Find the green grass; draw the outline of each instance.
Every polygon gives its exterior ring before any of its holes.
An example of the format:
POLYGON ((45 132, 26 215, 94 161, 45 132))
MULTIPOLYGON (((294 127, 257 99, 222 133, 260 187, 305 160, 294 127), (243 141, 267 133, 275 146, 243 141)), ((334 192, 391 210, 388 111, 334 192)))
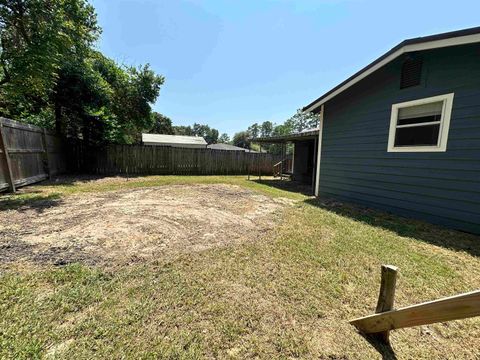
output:
POLYGON ((204 184, 221 184, 226 183, 240 186, 251 189, 272 197, 283 197, 300 200, 307 197, 294 191, 287 191, 276 188, 269 185, 269 180, 260 183, 256 176, 254 181, 247 181, 246 176, 171 176, 159 176, 137 177, 125 178, 127 177, 108 178, 104 181, 91 181, 95 178, 88 177, 84 179, 72 177, 63 177, 57 181, 47 181, 35 186, 32 191, 32 187, 23 188, 15 195, 7 194, 0 197, 0 210, 14 209, 26 205, 34 204, 39 201, 52 200, 57 200, 65 196, 93 192, 102 192, 147 187, 167 185, 204 184))
POLYGON ((133 178, 128 181, 94 182, 30 187, 36 194, 27 193, 4 198, 3 206, 26 206, 53 196, 53 200, 86 192, 97 192, 156 185, 195 183, 227 183, 247 187, 270 196, 291 198, 298 201, 285 212, 283 221, 276 230, 254 243, 249 243, 184 255, 174 259, 159 259, 154 262, 108 270, 75 265, 60 268, 12 266, 0 272, 0 358, 155 358, 178 359, 216 358, 263 358, 372 359, 389 358, 392 352, 400 359, 465 358, 474 360, 480 347, 480 322, 478 318, 392 332, 392 349, 381 347, 377 350, 348 324, 348 319, 372 313, 376 304, 381 263, 391 263, 401 268, 397 287, 397 305, 402 306, 477 289, 480 282, 479 237, 352 206, 315 200, 299 194, 254 182, 247 182, 244 177, 167 177, 133 178))

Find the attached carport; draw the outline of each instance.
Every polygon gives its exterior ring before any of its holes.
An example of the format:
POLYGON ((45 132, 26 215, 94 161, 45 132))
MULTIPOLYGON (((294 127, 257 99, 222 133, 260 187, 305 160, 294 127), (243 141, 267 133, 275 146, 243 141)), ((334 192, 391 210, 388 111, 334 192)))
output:
POLYGON ((282 160, 279 164, 281 171, 280 170, 281 175, 286 175, 291 176, 292 180, 295 181, 312 186, 312 192, 314 193, 317 159, 317 154, 319 134, 319 129, 314 129, 297 133, 279 136, 256 138, 251 141, 260 144, 282 144, 282 160), (287 143, 293 143, 293 155, 291 169, 288 168, 287 164, 289 160, 286 153, 287 143))

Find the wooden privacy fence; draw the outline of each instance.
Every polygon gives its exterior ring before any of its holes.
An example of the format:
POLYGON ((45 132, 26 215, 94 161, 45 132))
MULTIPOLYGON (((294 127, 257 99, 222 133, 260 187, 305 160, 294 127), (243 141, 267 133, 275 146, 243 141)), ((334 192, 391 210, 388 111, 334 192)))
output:
POLYGON ((264 153, 253 153, 249 152, 206 149, 182 148, 166 146, 136 145, 109 145, 95 148, 86 146, 82 144, 76 144, 69 147, 69 164, 71 172, 112 175, 122 174, 141 175, 234 175, 251 174, 272 175, 273 165, 280 160, 280 156, 264 153))
POLYGON ((397 268, 393 266, 382 265, 382 277, 379 297, 377 305, 376 314, 352 320, 350 323, 366 334, 374 334, 379 335, 380 339, 388 344, 389 341, 389 331, 397 329, 453 320, 458 320, 471 317, 480 316, 480 290, 440 299, 394 310, 393 307, 397 272, 397 268))
POLYGON ((66 162, 62 145, 62 141, 52 133, 40 127, 26 124, 0 117, 0 191, 5 190, 15 191, 16 188, 46 179, 53 175, 66 171, 66 162))

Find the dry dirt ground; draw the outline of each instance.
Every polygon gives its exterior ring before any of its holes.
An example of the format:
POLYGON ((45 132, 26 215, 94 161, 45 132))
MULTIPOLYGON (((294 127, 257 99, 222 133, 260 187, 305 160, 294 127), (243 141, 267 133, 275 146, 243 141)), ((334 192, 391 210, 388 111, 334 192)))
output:
POLYGON ((55 200, 44 200, 28 206, 0 212, 0 265, 15 262, 64 265, 75 262, 91 265, 110 265, 131 263, 186 252, 193 252, 243 241, 252 241, 274 226, 282 209, 290 202, 285 199, 274 199, 237 186, 220 184, 200 185, 174 185, 96 193, 86 193, 55 200))

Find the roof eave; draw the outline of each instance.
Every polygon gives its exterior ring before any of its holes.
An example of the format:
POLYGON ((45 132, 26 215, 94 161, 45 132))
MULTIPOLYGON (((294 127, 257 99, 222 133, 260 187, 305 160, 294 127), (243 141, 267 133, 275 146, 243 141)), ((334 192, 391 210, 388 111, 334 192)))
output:
POLYGON ((289 134, 269 137, 254 138, 254 139, 250 140, 255 143, 281 143, 289 141, 297 141, 313 139, 317 138, 320 130, 311 130, 305 132, 289 134))
POLYGON ((322 105, 358 82, 371 74, 395 59, 405 53, 428 50, 438 48, 461 45, 480 42, 480 27, 474 28, 413 39, 406 40, 399 44, 383 55, 338 85, 320 97, 303 108, 302 111, 306 112, 310 112, 314 111, 322 105))

